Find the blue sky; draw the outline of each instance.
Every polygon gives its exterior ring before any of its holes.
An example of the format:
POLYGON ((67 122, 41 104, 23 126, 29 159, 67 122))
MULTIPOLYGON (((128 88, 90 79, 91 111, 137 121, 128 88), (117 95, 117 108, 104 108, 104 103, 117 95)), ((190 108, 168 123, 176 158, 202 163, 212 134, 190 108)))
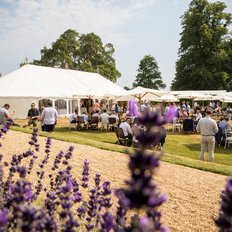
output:
MULTIPOLYGON (((24 61, 26 56, 30 61, 40 58, 40 49, 44 46, 50 47, 52 42, 56 40, 66 29, 76 29, 80 34, 93 32, 101 37, 104 44, 111 42, 115 48, 115 56, 117 67, 122 75, 117 82, 121 87, 126 86, 131 87, 136 75, 139 62, 145 55, 152 55, 158 63, 162 78, 166 85, 168 90, 175 75, 175 64, 177 57, 181 28, 181 21, 180 17, 188 8, 190 0, 0 0, 0 72, 4 75, 18 68, 20 63, 24 61)), ((227 6, 226 12, 232 12, 232 0, 224 0, 227 6)))

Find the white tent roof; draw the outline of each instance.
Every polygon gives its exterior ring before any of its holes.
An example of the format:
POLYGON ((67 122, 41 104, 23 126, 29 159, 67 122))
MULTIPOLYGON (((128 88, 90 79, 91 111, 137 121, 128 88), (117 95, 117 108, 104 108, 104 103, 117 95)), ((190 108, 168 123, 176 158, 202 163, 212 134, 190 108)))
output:
POLYGON ((169 93, 173 95, 190 95, 188 94, 194 95, 195 93, 210 94, 214 95, 226 93, 226 90, 184 90, 180 91, 170 91, 169 93))
POLYGON ((152 89, 139 86, 138 86, 133 89, 129 90, 117 99, 117 101, 126 101, 131 99, 138 98, 140 100, 151 100, 156 99, 156 98, 161 96, 167 93, 167 91, 164 91, 152 89))
POLYGON ((163 102, 179 102, 179 99, 173 95, 169 94, 166 94, 164 95, 159 98, 155 99, 156 101, 163 102))
POLYGON ((0 97, 51 97, 60 98, 76 96, 87 97, 87 95, 97 93, 97 95, 103 96, 110 93, 113 95, 119 95, 123 92, 125 92, 125 90, 97 73, 93 73, 66 69, 54 68, 32 65, 27 64, 20 68, 0 78, 0 97))

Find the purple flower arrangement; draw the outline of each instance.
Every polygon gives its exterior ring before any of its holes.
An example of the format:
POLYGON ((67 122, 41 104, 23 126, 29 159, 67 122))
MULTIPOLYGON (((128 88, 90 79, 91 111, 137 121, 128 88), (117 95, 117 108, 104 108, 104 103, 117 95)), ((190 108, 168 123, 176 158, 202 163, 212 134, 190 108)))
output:
MULTIPOLYGON (((158 231, 167 231, 166 227, 161 224, 161 214, 159 207, 166 201, 167 197, 159 192, 159 190, 153 179, 156 170, 160 164, 159 160, 162 153, 156 154, 149 149, 151 145, 156 145, 159 140, 162 126, 172 117, 171 112, 166 118, 162 118, 158 112, 146 112, 138 116, 138 122, 146 129, 142 132, 138 132, 137 137, 139 142, 138 145, 130 155, 129 169, 131 173, 129 181, 127 179, 125 189, 111 190, 111 185, 109 181, 102 181, 101 174, 96 174, 94 180, 94 185, 90 180, 90 162, 85 160, 83 166, 82 175, 80 179, 76 179, 72 174, 72 167, 69 162, 73 155, 74 147, 70 146, 66 152, 61 151, 56 155, 54 160, 51 162, 51 138, 47 138, 43 157, 39 163, 37 160, 37 151, 39 150, 38 135, 38 128, 34 129, 29 142, 30 148, 25 152, 21 154, 12 156, 11 162, 7 163, 2 161, 2 155, 0 158, 0 231, 60 231, 64 232, 87 231, 98 231, 107 232, 114 231, 118 232, 129 231, 139 231, 143 232, 158 231), (112 197, 118 198, 118 204, 113 206, 112 197), (36 168, 38 169, 31 183, 32 171, 36 168), (47 172, 48 166, 48 162, 52 164, 50 172, 47 172), (49 184, 45 185, 45 179, 49 179, 49 184), (29 159, 26 163, 22 159, 29 159), (8 170, 5 177, 5 169, 8 170), (25 166, 21 165, 24 163, 28 164, 25 166)), ((9 128, 7 125, 0 135, 5 134, 9 128)))

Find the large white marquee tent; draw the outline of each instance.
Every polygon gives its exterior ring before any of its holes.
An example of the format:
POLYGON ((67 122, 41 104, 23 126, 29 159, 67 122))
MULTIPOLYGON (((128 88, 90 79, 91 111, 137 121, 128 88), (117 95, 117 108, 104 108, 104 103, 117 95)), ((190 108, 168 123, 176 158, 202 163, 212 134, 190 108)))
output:
POLYGON ((68 114, 73 111, 71 102, 74 98, 78 101, 82 98, 95 98, 107 96, 115 96, 125 94, 125 90, 97 73, 78 71, 67 69, 53 68, 27 64, 20 68, 0 78, 0 107, 6 103, 10 104, 11 108, 11 112, 15 110, 15 118, 26 118, 28 109, 29 109, 32 102, 35 102, 37 107, 40 100, 44 99, 48 99, 52 100, 54 104, 59 99, 64 99, 67 111, 63 114, 68 114))

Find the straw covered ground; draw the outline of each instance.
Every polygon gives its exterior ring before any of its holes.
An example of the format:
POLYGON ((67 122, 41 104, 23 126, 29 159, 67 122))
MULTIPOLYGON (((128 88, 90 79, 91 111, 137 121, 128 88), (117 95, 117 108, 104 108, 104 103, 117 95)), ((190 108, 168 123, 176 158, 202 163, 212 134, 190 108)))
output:
MULTIPOLYGON (((199 231, 210 232, 217 231, 212 218, 217 216, 219 208, 220 194, 225 187, 226 177, 221 175, 180 166, 163 162, 156 175, 155 180, 159 185, 162 193, 167 193, 169 198, 162 208, 163 214, 163 223, 168 226, 171 231, 199 231)), ((128 167, 127 169, 128 157, 126 154, 102 150, 88 146, 75 144, 53 140, 52 143, 52 150, 50 164, 48 165, 46 174, 48 174, 55 155, 61 150, 66 151, 70 145, 74 145, 74 156, 71 163, 73 166, 73 172, 78 178, 81 173, 84 159, 90 160, 90 168, 91 176, 94 177, 96 173, 100 173, 103 180, 110 180, 112 188, 117 188, 124 185, 124 180, 129 177, 128 167)), ((10 131, 2 143, 4 147, 1 147, 0 151, 4 156, 4 160, 9 160, 10 155, 21 153, 28 148, 29 135, 21 132, 10 131)), ((41 147, 40 156, 44 156, 43 149, 45 142, 45 137, 39 137, 41 147)))

